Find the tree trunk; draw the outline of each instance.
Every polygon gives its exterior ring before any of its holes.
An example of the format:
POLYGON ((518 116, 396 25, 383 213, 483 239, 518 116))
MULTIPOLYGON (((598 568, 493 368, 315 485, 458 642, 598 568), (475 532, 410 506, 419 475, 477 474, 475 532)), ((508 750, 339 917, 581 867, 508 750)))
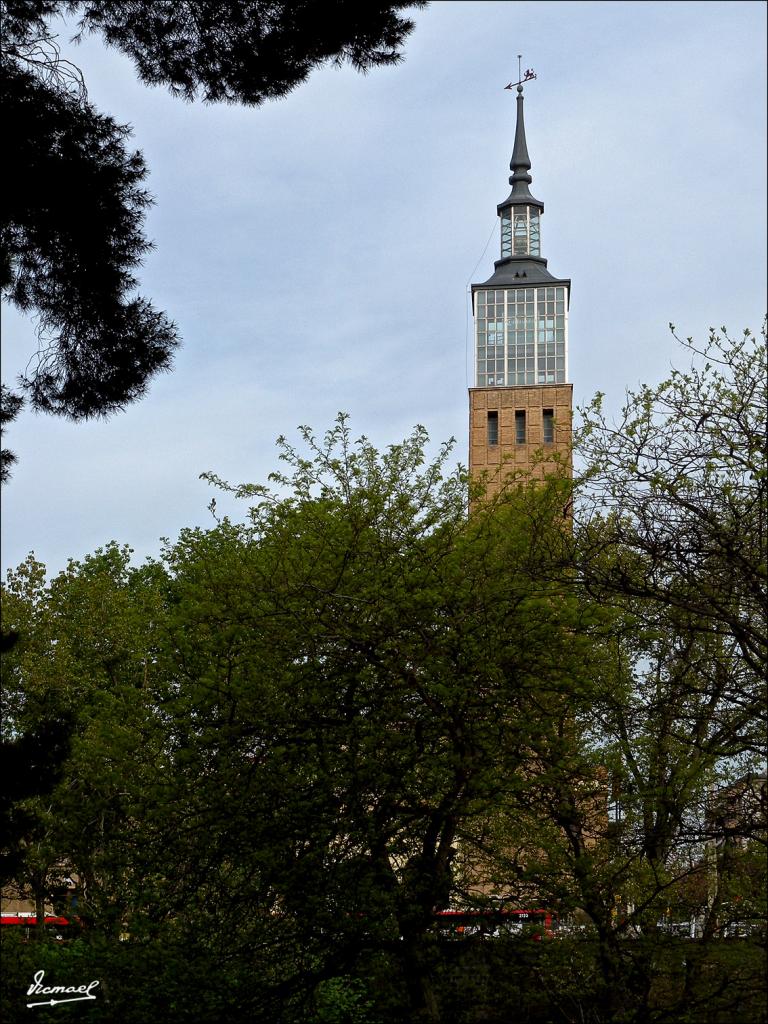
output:
POLYGON ((42 882, 36 880, 34 888, 35 909, 36 917, 36 926, 33 933, 35 939, 42 941, 45 936, 45 898, 46 894, 42 882))
POLYGON ((410 1004, 411 1020, 414 1024, 440 1024, 440 1009, 432 980, 429 959, 426 953, 423 935, 414 934, 403 938, 403 966, 410 1004))

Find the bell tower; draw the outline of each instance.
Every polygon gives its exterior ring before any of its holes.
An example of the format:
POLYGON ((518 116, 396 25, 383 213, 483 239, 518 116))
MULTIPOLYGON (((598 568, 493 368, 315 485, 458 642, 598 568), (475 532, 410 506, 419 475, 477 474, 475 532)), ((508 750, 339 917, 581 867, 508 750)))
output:
MULTIPOLYGON (((541 219, 545 205, 530 194, 531 166, 525 135, 522 80, 517 83, 517 117, 510 178, 511 194, 496 208, 501 221, 501 251, 491 277, 482 284, 472 284, 475 365, 474 386, 469 388, 469 471, 474 480, 486 475, 488 495, 495 493, 509 474, 519 472, 540 476, 545 472, 547 457, 558 452, 569 464, 572 432, 572 386, 568 381, 568 314, 571 280, 555 278, 547 269, 547 260, 541 256, 541 219)), ((525 81, 536 76, 526 72, 525 81)))

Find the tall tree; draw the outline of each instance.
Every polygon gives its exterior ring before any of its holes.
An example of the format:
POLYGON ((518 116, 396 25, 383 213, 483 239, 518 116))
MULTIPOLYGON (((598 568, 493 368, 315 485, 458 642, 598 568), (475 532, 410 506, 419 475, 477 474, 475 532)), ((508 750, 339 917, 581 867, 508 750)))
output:
POLYGON ((79 881, 79 917, 95 919, 106 929, 118 924, 133 900, 126 896, 136 827, 142 816, 137 807, 151 789, 151 758, 157 754, 150 689, 156 633, 162 620, 162 576, 148 568, 130 569, 130 550, 111 545, 80 562, 70 562, 66 570, 47 583, 43 566, 31 556, 15 571, 10 571, 3 587, 3 620, 21 636, 3 660, 3 758, 8 768, 18 771, 8 788, 2 855, 3 878, 34 894, 39 909, 52 899, 61 876, 75 874, 79 881))
POLYGON ((677 608, 697 618, 699 628, 736 643, 736 653, 756 677, 766 674, 768 634, 764 612, 768 582, 768 475, 765 450, 768 385, 766 381, 766 325, 758 339, 747 329, 739 341, 714 331, 700 350, 690 338, 681 343, 691 359, 690 370, 674 370, 668 380, 629 393, 620 419, 613 424, 603 415, 600 394, 586 410, 574 444, 586 464, 576 514, 580 546, 580 570, 586 586, 595 593, 637 596, 659 606, 677 608))
MULTIPOLYGON (((178 620, 173 644, 177 741, 199 787, 200 833, 217 843, 219 861, 237 847, 245 860, 256 857, 263 890, 315 963, 315 980, 351 971, 364 954, 385 953, 400 965, 410 996, 409 1019, 437 1019, 436 995, 429 982, 436 909, 483 887, 479 862, 494 852, 478 844, 478 825, 529 783, 525 767, 534 739, 550 729, 552 709, 577 699, 589 680, 585 639, 592 611, 569 596, 568 588, 544 571, 563 551, 562 510, 569 481, 555 478, 545 487, 515 490, 466 522, 466 486, 460 475, 444 476, 445 450, 438 462, 424 467, 423 430, 380 456, 364 438, 355 445, 343 419, 322 441, 305 431, 308 454, 283 446, 290 473, 273 478, 282 490, 238 489, 239 495, 256 498, 247 529, 185 534, 169 554, 178 620)), ((306 986, 307 968, 303 965, 282 982, 306 986)))
MULTIPOLYGON (((668 380, 629 394, 619 422, 609 422, 602 413, 600 395, 586 411, 575 445, 586 465, 576 488, 574 507, 574 573, 589 598, 600 601, 608 615, 590 701, 576 716, 572 743, 557 743, 541 752, 541 770, 509 828, 528 855, 519 860, 522 881, 587 914, 598 936, 607 1015, 634 1004, 640 1017, 651 1013, 656 951, 654 937, 669 908, 710 937, 728 920, 719 894, 719 877, 735 873, 735 850, 715 812, 721 793, 751 791, 753 772, 765 763, 766 643, 766 409, 765 344, 747 332, 735 343, 724 333, 713 334, 700 352, 690 339, 682 344, 693 362, 689 371, 674 370, 668 380), (530 837, 539 830, 538 856, 530 857, 530 837), (643 935, 643 945, 623 942, 626 934, 643 935)), ((743 799, 728 824, 749 862, 766 829, 743 799)), ((760 873, 752 873, 740 903, 729 912, 759 920, 760 873)), ((716 972, 696 993, 702 1009, 720 984, 728 994, 729 981, 716 972)), ((692 1008, 692 989, 687 983, 681 997, 692 1008)))

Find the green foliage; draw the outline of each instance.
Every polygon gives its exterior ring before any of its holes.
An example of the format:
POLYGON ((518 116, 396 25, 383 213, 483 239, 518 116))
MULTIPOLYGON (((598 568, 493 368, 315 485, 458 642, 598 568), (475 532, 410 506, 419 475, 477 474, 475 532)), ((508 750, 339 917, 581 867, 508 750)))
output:
POLYGON ((588 683, 586 633, 595 614, 549 571, 566 548, 561 513, 567 481, 553 478, 547 487, 516 489, 467 522, 465 480, 442 472, 449 449, 424 468, 422 429, 381 455, 364 439, 354 443, 343 417, 322 441, 303 431, 310 458, 281 442, 287 472, 272 477, 280 491, 245 486, 232 489, 245 498, 256 498, 247 527, 185 534, 166 557, 176 586, 178 622, 174 648, 182 650, 183 678, 178 681, 185 755, 228 774, 250 749, 247 793, 239 786, 221 835, 226 847, 241 833, 263 852, 259 876, 305 943, 329 969, 348 968, 361 948, 385 948, 402 934, 401 952, 415 1003, 427 998, 424 940, 432 927, 432 910, 474 884, 472 862, 484 857, 482 823, 528 782, 520 767, 551 724, 546 712, 578 699, 588 683), (463 874, 453 868, 458 848, 462 850, 463 874), (218 746, 225 728, 228 748, 218 746), (189 722, 202 723, 193 737, 189 722))
POLYGON ((119 929, 121 911, 115 900, 128 883, 128 865, 138 860, 141 809, 161 769, 162 736, 157 729, 150 686, 157 632, 162 620, 162 575, 151 569, 129 569, 130 550, 112 545, 79 563, 71 562, 66 570, 46 584, 43 566, 31 557, 9 576, 3 588, 4 622, 21 636, 3 662, 3 744, 6 755, 39 734, 40 723, 67 723, 68 754, 54 789, 38 787, 17 795, 12 804, 11 828, 4 838, 4 854, 14 866, 17 883, 31 887, 39 899, 52 899, 61 888, 62 879, 76 871, 80 881, 80 917, 98 916, 103 926, 119 929))
POLYGON ((364 983, 359 979, 348 977, 328 978, 319 985, 316 995, 316 1007, 312 1019, 319 1024, 371 1024, 375 1018, 371 1017, 372 1003, 367 997, 364 983))
POLYGON ((40 350, 33 369, 21 382, 36 409, 79 419, 108 414, 143 395, 150 378, 168 367, 177 341, 175 326, 144 299, 133 295, 136 285, 135 271, 150 247, 142 232, 145 210, 151 201, 142 186, 147 170, 141 155, 127 150, 129 129, 98 113, 59 63, 54 50, 45 62, 45 40, 34 38, 6 48, 0 67, 5 103, 5 130, 17 158, 8 169, 6 198, 0 234, 0 280, 5 296, 22 311, 36 313, 40 350), (52 71, 47 77, 41 76, 41 67, 52 71))
POLYGON ((665 382, 629 393, 621 418, 614 424, 604 418, 599 395, 582 413, 583 421, 574 445, 586 464, 576 505, 576 521, 579 532, 579 567, 589 588, 607 595, 633 596, 689 615, 692 627, 720 638, 754 675, 765 677, 767 641, 764 611, 768 573, 768 475, 765 456, 767 389, 765 374, 765 326, 760 339, 747 330, 739 341, 714 331, 700 351, 690 339, 682 343, 693 363, 688 371, 674 370, 665 382))
MULTIPOLYGON (((379 453, 341 417, 322 439, 303 427, 300 447, 279 441, 283 468, 265 485, 213 483, 248 501, 246 521, 184 531, 158 562, 132 569, 128 549, 110 545, 48 581, 33 556, 7 578, 4 621, 21 638, 4 661, 7 741, 14 746, 41 722, 71 716, 70 739, 44 789, 16 794, 15 881, 50 899, 64 870, 78 878, 83 937, 61 946, 62 965, 77 950, 103 973, 114 1019, 329 1021, 624 1021, 727 1020, 728 1005, 758 1023, 766 827, 754 761, 762 746, 757 711, 763 681, 752 666, 758 623, 737 558, 723 608, 692 581, 725 571, 729 550, 714 539, 705 554, 689 545, 693 522, 704 537, 706 503, 693 486, 656 481, 638 496, 634 467, 615 462, 617 510, 584 515, 565 471, 532 485, 521 481, 468 513, 468 482, 462 470, 448 471, 449 444, 429 463, 424 430, 379 453), (567 927, 557 939, 445 940, 436 929, 435 910, 449 905, 496 906, 497 901, 556 910, 567 927), (679 561, 666 542, 672 520, 660 522, 653 540, 643 501, 681 501, 679 561), (672 938, 693 921, 699 940, 672 938), (734 608, 740 609, 741 634, 730 628, 734 608), (575 506, 573 531, 562 511, 575 506)), ((758 475, 742 481, 746 532, 758 526, 751 513, 762 485, 758 475)), ((728 452, 721 472, 713 455, 704 473, 710 505, 731 464, 728 452)), ((592 422, 589 444, 618 458, 617 436, 592 422)), ((681 426, 670 411, 655 442, 681 426)), ((743 558, 761 542, 739 541, 743 558)), ((599 483, 597 461, 586 485, 599 483)))
MULTIPOLYGON (((5 385, 0 385, 0 432, 5 432, 7 425, 15 419, 23 404, 21 397, 12 393, 5 385)), ((10 475, 10 467, 17 461, 14 453, 8 449, 2 448, 0 452, 0 483, 6 482, 10 475)))
POLYGON ((208 102, 233 102, 256 105, 267 99, 280 98, 305 81, 313 70, 327 64, 349 64, 361 72, 401 61, 400 50, 414 23, 400 16, 400 11, 424 6, 423 0, 404 2, 373 2, 362 6, 346 0, 295 0, 288 2, 213 3, 209 0, 193 4, 177 3, 150 13, 144 3, 130 0, 117 4, 98 0, 75 0, 62 6, 81 15, 81 30, 101 33, 108 44, 122 50, 134 60, 140 79, 150 85, 167 85, 171 92, 188 100, 200 98, 208 102))

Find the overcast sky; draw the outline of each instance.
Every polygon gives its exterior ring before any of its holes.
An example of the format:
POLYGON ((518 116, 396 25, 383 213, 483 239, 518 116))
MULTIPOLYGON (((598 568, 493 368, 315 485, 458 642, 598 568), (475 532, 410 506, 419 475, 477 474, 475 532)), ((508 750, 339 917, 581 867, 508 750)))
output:
MULTIPOLYGON (((110 420, 76 425, 24 411, 7 436, 20 461, 3 496, 3 570, 33 552, 54 571, 112 539, 131 545, 140 561, 185 526, 213 524, 206 507, 214 493, 198 476, 206 469, 234 482, 262 482, 276 465, 275 438, 307 423, 323 433, 340 409, 351 414, 353 430, 382 447, 400 440, 417 423, 425 424, 435 444, 455 435, 457 461, 466 462, 469 374, 467 284, 487 279, 499 250, 496 205, 507 196, 516 96, 502 88, 516 77, 518 52, 539 77, 526 90, 526 126, 535 196, 545 202, 541 248, 553 275, 572 278, 569 366, 577 405, 603 390, 609 408, 619 408, 626 387, 661 379, 678 356, 666 325, 674 321, 682 334, 705 338, 709 325, 759 329, 766 306, 766 6, 757 2, 596 3, 438 2, 417 14, 403 64, 361 76, 348 69, 323 69, 286 99, 257 109, 187 104, 136 82, 130 62, 92 38, 73 50, 95 107, 134 127, 134 142, 150 164, 149 188, 157 199, 146 226, 156 246, 141 273, 141 291, 177 322, 184 340, 172 373, 156 380, 145 399, 110 420)), ((6 310, 3 334, 3 381, 12 383, 36 348, 31 325, 6 310)))

